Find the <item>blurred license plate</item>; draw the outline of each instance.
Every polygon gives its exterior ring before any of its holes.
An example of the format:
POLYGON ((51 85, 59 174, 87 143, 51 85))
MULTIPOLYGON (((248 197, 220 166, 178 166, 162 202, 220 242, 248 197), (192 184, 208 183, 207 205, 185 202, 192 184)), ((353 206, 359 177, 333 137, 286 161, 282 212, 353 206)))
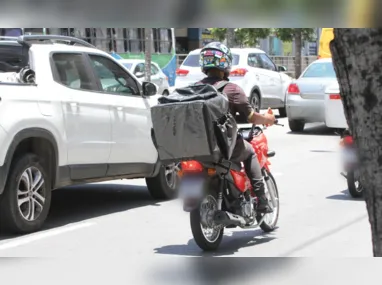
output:
POLYGON ((204 178, 188 178, 186 177, 181 180, 179 191, 179 197, 183 199, 186 198, 199 198, 203 197, 204 182, 204 178))
POLYGON ((353 163, 357 162, 357 159, 355 151, 352 149, 345 149, 343 152, 343 158, 345 163, 353 163))

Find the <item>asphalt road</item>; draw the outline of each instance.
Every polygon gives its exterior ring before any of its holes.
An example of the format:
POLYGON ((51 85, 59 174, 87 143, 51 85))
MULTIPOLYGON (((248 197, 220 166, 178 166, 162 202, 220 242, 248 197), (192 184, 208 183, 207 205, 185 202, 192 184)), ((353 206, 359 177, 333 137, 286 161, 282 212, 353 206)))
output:
MULTIPOLYGON (((271 166, 279 188, 281 205, 280 209, 279 228, 271 234, 264 234, 260 229, 242 230, 227 230, 219 251, 213 256, 241 256, 262 257, 266 256, 365 257, 372 256, 371 235, 364 201, 351 198, 347 192, 345 179, 339 175, 340 169, 338 138, 333 132, 321 126, 308 126, 304 134, 290 134, 286 118, 279 121, 286 124, 284 128, 276 126, 266 129, 270 147, 276 151, 271 166)), ((144 180, 122 180, 88 185, 58 190, 53 193, 52 209, 44 230, 34 234, 18 237, 0 235, 0 257, 87 257, 91 256, 124 257, 132 260, 158 256, 200 256, 212 254, 203 254, 193 241, 189 225, 189 218, 178 200, 167 202, 156 203, 147 192, 144 180)))

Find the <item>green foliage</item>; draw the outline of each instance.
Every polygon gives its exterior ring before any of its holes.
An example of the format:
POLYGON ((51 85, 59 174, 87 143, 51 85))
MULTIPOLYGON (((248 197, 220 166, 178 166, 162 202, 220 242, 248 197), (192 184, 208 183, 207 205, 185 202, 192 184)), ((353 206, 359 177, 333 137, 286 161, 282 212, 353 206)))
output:
POLYGON ((221 42, 225 40, 227 31, 227 28, 210 28, 212 36, 217 40, 221 42))
MULTIPOLYGON (((236 41, 239 45, 244 46, 250 46, 248 47, 254 46, 258 43, 259 39, 263 39, 268 37, 271 33, 273 29, 265 28, 239 28, 235 29, 235 35, 236 41)), ((226 39, 227 29, 228 28, 211 28, 211 33, 216 40, 223 41, 226 39)))
POLYGON ((280 39, 285 42, 292 42, 294 38, 297 33, 301 32, 302 38, 302 40, 311 41, 315 32, 315 29, 311 28, 276 28, 275 31, 276 36, 280 39))

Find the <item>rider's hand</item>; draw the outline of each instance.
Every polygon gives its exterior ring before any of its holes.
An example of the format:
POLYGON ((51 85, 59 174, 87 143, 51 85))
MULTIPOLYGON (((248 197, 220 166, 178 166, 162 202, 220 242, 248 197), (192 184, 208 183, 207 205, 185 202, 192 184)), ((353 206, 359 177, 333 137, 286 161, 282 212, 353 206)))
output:
POLYGON ((264 118, 266 119, 265 125, 267 126, 271 126, 275 123, 276 119, 271 108, 268 108, 268 109, 267 113, 264 114, 264 118))

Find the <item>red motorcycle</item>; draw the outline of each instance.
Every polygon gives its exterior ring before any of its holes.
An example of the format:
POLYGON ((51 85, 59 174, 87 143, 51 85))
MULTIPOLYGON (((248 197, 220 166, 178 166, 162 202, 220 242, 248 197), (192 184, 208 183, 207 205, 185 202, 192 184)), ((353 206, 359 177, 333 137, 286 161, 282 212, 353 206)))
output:
MULTIPOLYGON (((190 213, 190 221, 192 233, 195 241, 200 248, 205 251, 212 251, 217 249, 222 241, 224 229, 240 227, 244 229, 260 227, 265 232, 272 232, 276 227, 279 214, 279 197, 276 182, 270 171, 270 158, 275 156, 275 152, 268 149, 268 142, 262 128, 255 126, 251 128, 238 130, 244 139, 251 143, 256 153, 260 163, 265 183, 265 193, 274 212, 266 214, 261 214, 256 211, 258 202, 249 179, 246 174, 242 163, 238 165, 229 161, 225 161, 215 164, 208 164, 195 161, 187 161, 181 162, 181 169, 179 173, 181 179, 179 195, 183 202, 183 210, 190 213)), ((275 124, 280 125, 276 120, 275 124)))
POLYGON ((341 175, 345 177, 347 181, 348 188, 350 195, 354 198, 362 198, 364 191, 363 186, 361 185, 358 168, 358 163, 356 149, 352 136, 348 130, 345 130, 342 134, 340 144, 343 149, 343 159, 344 169, 346 173, 342 172, 341 175))

